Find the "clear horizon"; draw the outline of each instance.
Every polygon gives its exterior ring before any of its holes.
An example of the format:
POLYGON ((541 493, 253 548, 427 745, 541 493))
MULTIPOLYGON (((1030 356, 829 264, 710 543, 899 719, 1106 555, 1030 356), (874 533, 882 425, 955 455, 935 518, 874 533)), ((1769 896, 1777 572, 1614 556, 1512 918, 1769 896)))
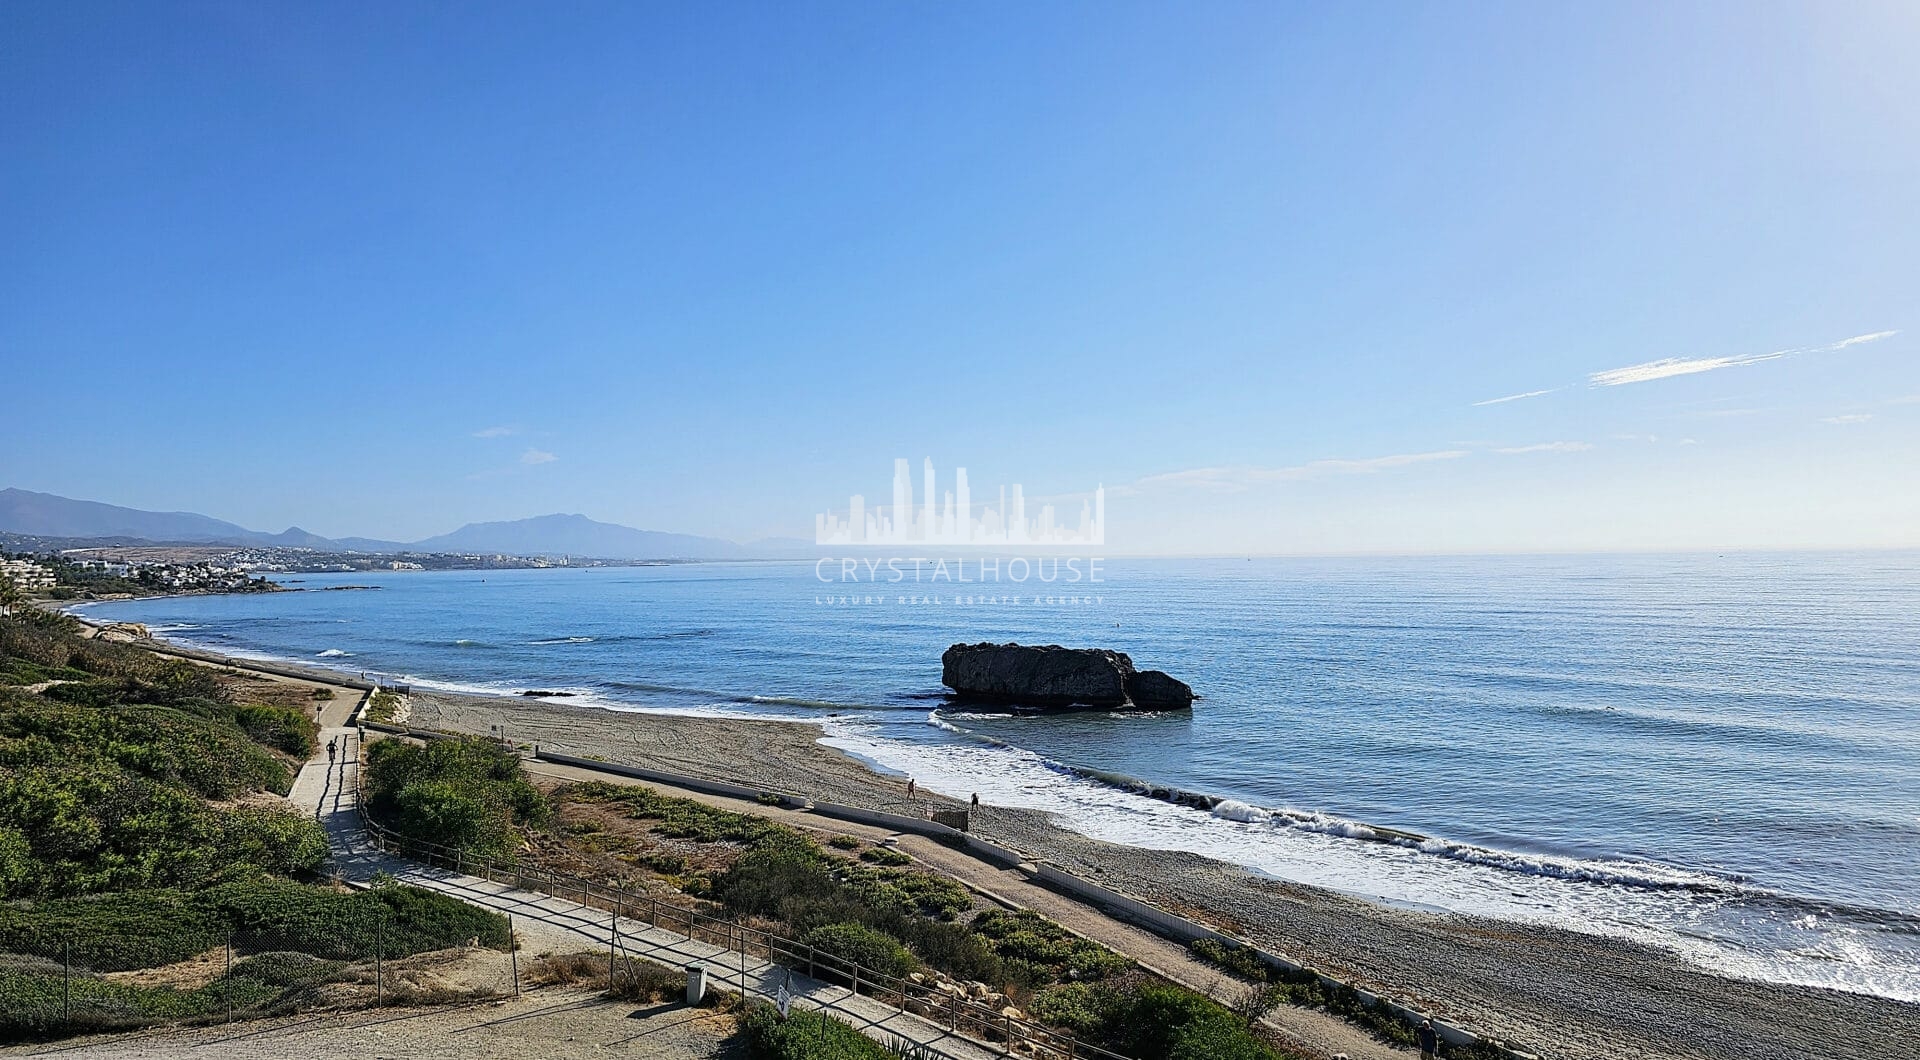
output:
POLYGON ((1195 12, 1132 4, 1005 10, 803 5, 704 10, 591 5, 558 15, 489 4, 454 10, 13 5, 0 14, 0 293, 0 347, 9 412, 0 422, 0 485, 143 509, 198 512, 255 529, 413 541, 476 523, 567 511, 637 528, 741 540, 812 537, 815 514, 877 492, 896 457, 1063 499, 1105 485, 1107 555, 1302 556, 1920 548, 1920 78, 1920 11, 1886 2, 1834 10, 1812 4, 1349 10, 1227 4, 1195 12))

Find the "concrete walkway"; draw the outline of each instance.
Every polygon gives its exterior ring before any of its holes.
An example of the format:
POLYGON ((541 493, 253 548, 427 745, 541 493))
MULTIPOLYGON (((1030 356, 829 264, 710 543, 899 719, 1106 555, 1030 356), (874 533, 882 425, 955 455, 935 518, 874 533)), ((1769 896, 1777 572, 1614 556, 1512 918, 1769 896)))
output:
POLYGON ((897 1039, 917 1043, 950 1060, 988 1060, 1006 1055, 1000 1050, 956 1035, 930 1021, 844 988, 793 974, 781 966, 555 896, 444 869, 428 867, 377 848, 360 821, 356 799, 359 746, 355 729, 334 727, 321 730, 320 753, 300 770, 288 799, 317 818, 329 836, 335 872, 344 880, 365 885, 382 872, 396 881, 445 894, 511 916, 517 941, 533 953, 605 949, 616 928, 623 948, 632 956, 670 967, 705 964, 712 987, 769 998, 786 983, 797 1007, 824 1009, 876 1040, 897 1039), (329 743, 338 749, 332 762, 326 754, 329 743))

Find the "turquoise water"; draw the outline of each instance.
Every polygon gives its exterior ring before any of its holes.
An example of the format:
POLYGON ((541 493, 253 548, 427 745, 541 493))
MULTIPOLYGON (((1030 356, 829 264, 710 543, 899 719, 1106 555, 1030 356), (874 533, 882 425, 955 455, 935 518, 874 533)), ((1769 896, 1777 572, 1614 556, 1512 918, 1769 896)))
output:
POLYGON ((194 597, 92 606, 95 617, 143 621, 200 646, 378 671, 469 690, 567 689, 606 706, 823 720, 833 743, 940 790, 1048 809, 1076 830, 1122 842, 1208 853, 1277 875, 1394 902, 1560 925, 1649 941, 1726 972, 1920 999, 1920 555, 1881 553, 1326 560, 1105 561, 1101 583, 1073 585, 1071 601, 1032 604, 1033 581, 1017 604, 957 602, 951 581, 885 586, 879 602, 847 602, 806 563, 300 577, 303 585, 378 584, 380 591, 194 597), (950 642, 983 639, 1108 646, 1190 681, 1204 698, 1190 714, 1011 716, 948 707, 941 696, 939 654, 950 642), (1138 781, 1209 797, 1196 808, 1137 793, 1138 781), (1426 840, 1382 843, 1368 824, 1416 832, 1426 840))

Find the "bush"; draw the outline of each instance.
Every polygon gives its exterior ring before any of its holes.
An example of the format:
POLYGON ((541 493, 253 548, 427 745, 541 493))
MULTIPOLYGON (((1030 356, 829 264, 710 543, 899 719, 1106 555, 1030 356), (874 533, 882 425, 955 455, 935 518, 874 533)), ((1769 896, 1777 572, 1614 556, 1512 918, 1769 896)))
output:
POLYGON ((398 740, 382 740, 370 746, 366 771, 369 810, 377 819, 407 839, 484 856, 494 856, 508 850, 514 837, 513 825, 543 823, 550 815, 550 806, 525 775, 517 755, 479 739, 448 739, 417 746, 398 740))
POLYGON ((1282 1060, 1282 1054, 1254 1036, 1247 1026, 1224 1007, 1193 991, 1149 980, 1097 1010, 1104 1018, 1091 1030, 1092 1036, 1109 1048, 1137 1057, 1165 1057, 1169 1060, 1282 1060))
POLYGON ((899 979, 913 971, 916 963, 912 955, 895 939, 860 923, 844 922, 819 927, 807 932, 801 941, 814 949, 883 976, 899 979))
POLYGON ((890 1054, 846 1024, 815 1012, 794 1010, 782 1021, 773 1005, 758 1004, 750 1008, 741 1022, 747 1041, 747 1051, 752 1060, 891 1060, 890 1054))
POLYGON ((1131 961, 1099 944, 1076 935, 1032 911, 989 910, 976 917, 972 926, 974 931, 987 939, 993 951, 1007 966, 1012 977, 1028 985, 1040 985, 1066 978, 1090 981, 1112 977, 1131 967, 1131 961))
POLYGON ((504 949, 508 941, 506 918, 446 896, 412 887, 391 886, 356 892, 265 879, 226 884, 194 892, 164 889, 0 906, 0 951, 58 953, 62 944, 72 944, 75 962, 102 971, 141 969, 175 963, 225 943, 230 932, 241 954, 295 951, 328 960, 370 959, 377 949, 390 958, 462 945, 476 936, 485 945, 504 949))
POLYGON ((1190 951, 1198 958, 1253 984, 1273 984, 1277 999, 1296 1006, 1322 1009, 1370 1031, 1389 1041, 1405 1045, 1415 1041, 1414 1029, 1401 1017, 1377 1002, 1367 1002, 1352 987, 1323 985, 1313 973, 1302 970, 1289 972, 1266 963, 1250 948, 1210 939, 1200 939, 1190 945, 1190 951))
POLYGON ((645 961, 629 959, 619 964, 609 992, 612 996, 624 1000, 649 1002, 685 996, 687 982, 685 973, 645 961))
POLYGON ((0 769, 0 899, 67 896, 144 887, 199 887, 267 872, 293 874, 316 870, 328 855, 325 837, 317 822, 289 810, 263 807, 218 810, 183 790, 105 765, 0 769))
POLYGON ((1061 1028, 1079 1037, 1090 1038, 1098 1036, 1107 1023, 1113 1020, 1124 1000, 1115 990, 1106 986, 1083 983, 1071 983, 1046 987, 1035 995, 1029 1006, 1030 1015, 1041 1022, 1061 1028))
POLYGON ((200 798, 230 800, 249 793, 268 791, 284 794, 291 786, 293 771, 224 717, 225 708, 212 703, 161 706, 113 701, 91 702, 87 684, 53 686, 46 698, 24 697, 11 700, 0 714, 0 767, 107 765, 188 791, 200 798))
POLYGON ((302 711, 294 708, 261 704, 246 704, 232 708, 231 714, 236 724, 255 742, 303 760, 312 756, 317 748, 318 726, 302 711))
POLYGON ((882 847, 873 847, 861 852, 861 860, 884 866, 895 867, 910 864, 913 860, 908 856, 895 850, 882 847))

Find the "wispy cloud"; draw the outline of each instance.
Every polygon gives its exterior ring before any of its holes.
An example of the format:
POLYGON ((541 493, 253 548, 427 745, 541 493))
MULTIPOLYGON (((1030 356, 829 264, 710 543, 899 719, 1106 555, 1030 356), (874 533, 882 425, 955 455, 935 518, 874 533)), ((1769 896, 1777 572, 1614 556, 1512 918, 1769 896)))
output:
POLYGON ((1444 450, 1353 459, 1325 459, 1281 467, 1240 466, 1236 467, 1207 467, 1147 476, 1132 484, 1139 489, 1160 487, 1201 489, 1217 492, 1239 492, 1257 484, 1308 480, 1339 475, 1376 473, 1425 463, 1462 458, 1472 453, 1466 449, 1444 450))
POLYGON ((1880 340, 1899 334, 1896 329, 1859 335, 1823 346, 1793 348, 1768 353, 1702 358, 1667 358, 1589 374, 1589 384, 1598 387, 1618 386, 1763 363, 1803 354, 1833 352, 1853 346, 1880 340))
POLYGON ((1520 446, 1495 448, 1496 453, 1510 455, 1551 452, 1556 453, 1579 452, 1591 450, 1596 447, 1591 443, 1579 441, 1557 441, 1520 446))
POLYGON ((1548 388, 1475 402, 1472 406, 1477 407, 1494 405, 1537 397, 1553 393, 1562 388, 1548 388))
POLYGON ((1870 421, 1875 417, 1870 413, 1851 413, 1822 418, 1821 422, 1839 425, 1849 425, 1865 423, 1870 421))
POLYGON ((1732 367, 1741 367, 1778 359, 1786 356, 1792 351, 1778 351, 1774 353, 1710 358, 1668 358, 1590 374, 1589 381, 1592 386, 1618 386, 1716 370, 1732 367))
POLYGON ((558 459, 556 455, 550 452, 531 447, 521 455, 519 463, 530 466, 550 463, 558 459))
POLYGON ((1835 344, 1830 348, 1836 350, 1856 345, 1881 340, 1898 334, 1898 330, 1888 330, 1852 337, 1835 344))
POLYGON ((488 439, 506 437, 520 433, 520 427, 505 425, 486 427, 471 433, 473 438, 488 439))

